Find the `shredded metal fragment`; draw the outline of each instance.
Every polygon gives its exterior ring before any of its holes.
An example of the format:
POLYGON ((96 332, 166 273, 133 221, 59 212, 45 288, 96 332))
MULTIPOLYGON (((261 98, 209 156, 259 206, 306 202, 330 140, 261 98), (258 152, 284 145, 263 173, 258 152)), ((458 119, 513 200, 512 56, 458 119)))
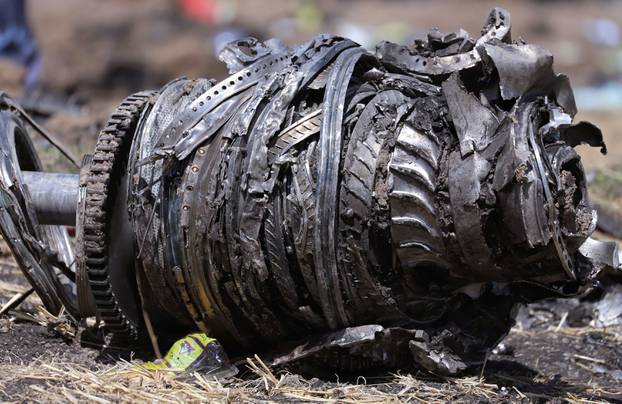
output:
POLYGON ((36 217, 45 206, 45 199, 33 205, 23 172, 39 170, 35 152, 18 117, 0 111, 0 146, 6 157, 0 168, 0 227, 19 264, 51 312, 66 306, 75 318, 97 314, 110 332, 129 341, 151 340, 163 345, 197 329, 217 339, 231 356, 261 351, 271 364, 327 371, 418 365, 434 373, 455 374, 482 362, 513 324, 518 303, 548 297, 578 295, 591 287, 603 271, 620 269, 618 246, 589 238, 596 226, 596 213, 588 201, 587 180, 574 146, 585 144, 606 150, 600 131, 590 123, 571 124, 576 108, 567 77, 554 73, 551 53, 537 46, 511 42, 509 12, 496 8, 490 15, 478 40, 463 31, 447 34, 436 31, 409 47, 382 42, 372 54, 348 39, 323 34, 293 49, 275 41, 242 40, 225 46, 221 58, 233 74, 222 81, 176 79, 157 92, 132 95, 113 114, 77 179, 77 263, 63 227, 40 224, 36 217))

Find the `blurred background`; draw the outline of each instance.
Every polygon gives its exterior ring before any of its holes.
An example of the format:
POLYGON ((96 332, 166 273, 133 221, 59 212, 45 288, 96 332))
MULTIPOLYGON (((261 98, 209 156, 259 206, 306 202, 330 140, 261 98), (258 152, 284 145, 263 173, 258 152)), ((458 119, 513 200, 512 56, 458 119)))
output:
MULTIPOLYGON (((602 127, 610 152, 604 159, 596 150, 581 150, 587 167, 609 167, 622 159, 622 1, 553 1, 472 1, 342 0, 71 0, 38 1, 25 1, 24 18, 32 34, 13 36, 24 43, 18 51, 0 35, 0 50, 3 45, 6 58, 0 60, 0 87, 45 118, 47 127, 63 136, 77 153, 90 150, 98 128, 114 105, 131 92, 160 86, 177 76, 223 78, 227 73, 216 57, 217 50, 226 42, 248 34, 262 39, 278 37, 290 44, 301 43, 321 31, 347 36, 372 49, 378 41, 385 39, 400 43, 410 43, 415 38, 424 37, 430 27, 452 32, 462 27, 477 37, 489 11, 498 5, 511 11, 513 38, 539 44, 551 50, 555 57, 556 70, 571 77, 580 111, 577 120, 590 120, 602 127)), ((7 16, 14 0, 0 0, 0 17, 7 16)))

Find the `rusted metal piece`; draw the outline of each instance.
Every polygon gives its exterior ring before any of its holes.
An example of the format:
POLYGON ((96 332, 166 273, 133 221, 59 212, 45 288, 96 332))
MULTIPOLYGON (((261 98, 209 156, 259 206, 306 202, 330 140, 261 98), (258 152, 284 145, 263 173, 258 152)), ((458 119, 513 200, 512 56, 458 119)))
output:
POLYGON ((250 39, 227 45, 222 56, 233 74, 222 81, 177 79, 155 94, 134 96, 124 102, 100 137, 96 151, 81 172, 78 204, 78 279, 82 314, 92 313, 91 304, 112 333, 135 339, 147 336, 141 313, 161 343, 197 328, 217 338, 232 355, 256 351, 259 341, 274 365, 313 363, 325 369, 406 366, 414 362, 431 371, 452 374, 480 362, 512 325, 516 303, 552 296, 576 293, 590 286, 604 267, 620 267, 615 247, 589 238, 596 225, 596 215, 588 203, 585 175, 573 146, 584 143, 604 149, 600 132, 590 123, 571 124, 576 108, 567 79, 553 72, 551 54, 537 46, 511 43, 508 12, 494 9, 477 41, 463 31, 451 34, 430 33, 428 39, 408 47, 384 43, 372 54, 348 39, 322 35, 296 48, 250 39))

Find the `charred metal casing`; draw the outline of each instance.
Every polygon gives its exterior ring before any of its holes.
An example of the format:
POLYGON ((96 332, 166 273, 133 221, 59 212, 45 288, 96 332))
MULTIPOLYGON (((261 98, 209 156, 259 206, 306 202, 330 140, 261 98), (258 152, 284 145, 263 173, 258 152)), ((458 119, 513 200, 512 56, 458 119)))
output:
POLYGON ((475 41, 464 31, 445 35, 436 31, 410 47, 382 42, 372 54, 348 39, 323 35, 293 49, 273 40, 262 43, 251 39, 228 45, 220 56, 232 73, 224 81, 177 79, 155 93, 139 93, 123 102, 100 135, 94 154, 83 163, 77 207, 76 316, 98 315, 113 333, 135 339, 145 334, 145 318, 159 336, 176 337, 196 327, 218 338, 231 354, 256 351, 258 341, 275 365, 310 357, 338 367, 402 366, 414 361, 431 370, 452 374, 477 361, 512 327, 515 303, 552 295, 573 293, 591 283, 603 265, 618 267, 616 246, 588 239, 596 225, 596 213, 589 205, 583 168, 573 147, 583 142, 605 149, 600 132, 590 123, 571 124, 576 109, 567 77, 553 73, 551 54, 537 46, 511 42, 509 13, 496 8, 487 20, 482 37, 475 41))

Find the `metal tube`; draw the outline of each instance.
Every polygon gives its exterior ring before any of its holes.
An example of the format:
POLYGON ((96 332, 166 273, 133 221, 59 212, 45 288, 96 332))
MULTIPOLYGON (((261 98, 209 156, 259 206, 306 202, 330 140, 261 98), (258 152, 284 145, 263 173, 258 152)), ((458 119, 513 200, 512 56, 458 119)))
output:
POLYGON ((32 202, 39 220, 41 224, 56 225, 75 226, 79 186, 79 174, 74 174, 24 171, 22 175, 32 198, 32 202))

